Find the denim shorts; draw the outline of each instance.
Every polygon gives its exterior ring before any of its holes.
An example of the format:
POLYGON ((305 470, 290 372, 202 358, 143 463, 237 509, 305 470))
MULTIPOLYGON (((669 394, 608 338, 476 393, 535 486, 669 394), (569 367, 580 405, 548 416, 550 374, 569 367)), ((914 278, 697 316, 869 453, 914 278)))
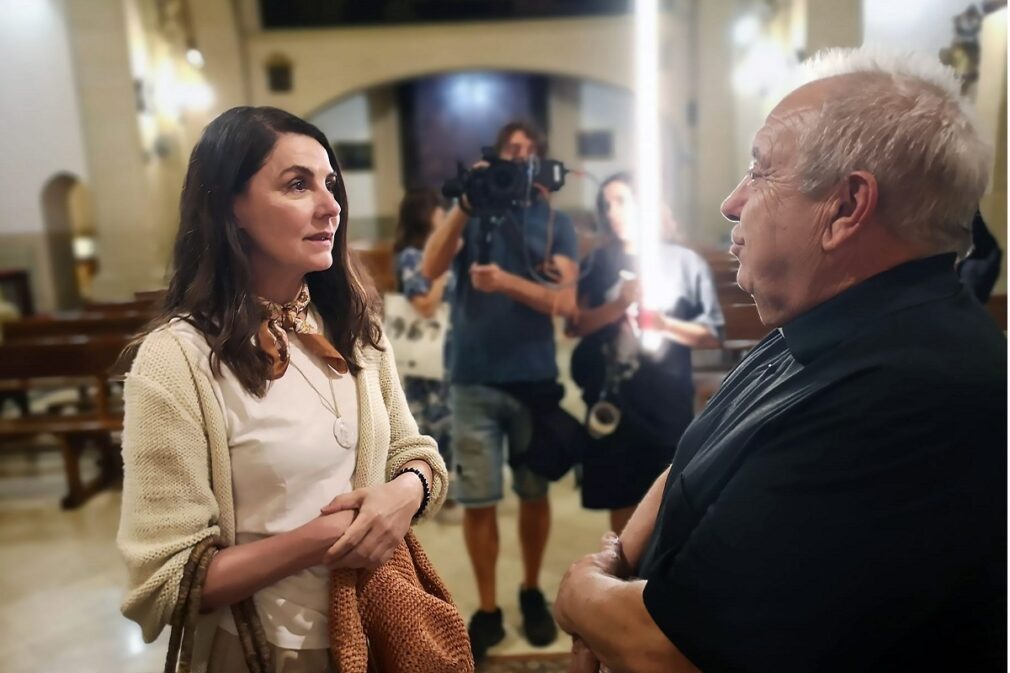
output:
MULTIPOLYGON (((465 507, 489 507, 503 498, 503 468, 510 456, 519 456, 528 449, 532 435, 532 420, 529 411, 515 398, 500 390, 489 386, 466 384, 452 384, 449 398, 452 414, 451 444, 456 468, 458 501, 465 507)), ((513 490, 521 500, 536 500, 545 497, 548 491, 548 480, 521 465, 513 470, 513 490)))

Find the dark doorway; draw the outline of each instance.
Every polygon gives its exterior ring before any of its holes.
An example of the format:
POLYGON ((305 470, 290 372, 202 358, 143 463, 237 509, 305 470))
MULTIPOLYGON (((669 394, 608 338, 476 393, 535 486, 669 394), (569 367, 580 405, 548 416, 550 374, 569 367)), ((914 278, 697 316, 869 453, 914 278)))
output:
POLYGON ((548 127, 547 108, 548 77, 538 75, 494 72, 462 72, 416 79, 398 86, 397 93, 400 114, 404 185, 408 188, 439 188, 444 180, 455 175, 457 160, 468 166, 480 158, 481 147, 493 145, 499 129, 512 120, 530 121, 544 131, 548 127))

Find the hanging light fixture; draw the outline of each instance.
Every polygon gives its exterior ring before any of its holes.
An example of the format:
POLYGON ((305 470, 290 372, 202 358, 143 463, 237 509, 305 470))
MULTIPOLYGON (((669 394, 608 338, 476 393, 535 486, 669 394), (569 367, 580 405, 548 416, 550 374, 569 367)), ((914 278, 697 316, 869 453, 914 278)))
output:
POLYGON ((205 62, 202 52, 199 49, 197 45, 190 7, 189 0, 181 0, 180 5, 181 20, 185 34, 186 46, 186 59, 189 64, 195 68, 200 69, 204 68, 205 62))

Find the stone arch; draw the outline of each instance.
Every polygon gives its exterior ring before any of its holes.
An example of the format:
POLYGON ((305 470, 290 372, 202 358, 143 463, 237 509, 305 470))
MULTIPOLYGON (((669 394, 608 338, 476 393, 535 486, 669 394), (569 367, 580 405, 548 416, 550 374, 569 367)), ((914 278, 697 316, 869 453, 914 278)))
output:
MULTIPOLYGON (((357 96, 391 90, 401 83, 428 77, 472 73, 513 73, 545 76, 555 81, 570 83, 555 91, 572 91, 571 87, 586 83, 633 99, 634 93, 630 80, 615 81, 613 77, 600 76, 597 70, 586 73, 576 73, 569 69, 562 70, 542 69, 523 70, 516 67, 483 68, 468 65, 448 69, 400 68, 401 75, 394 79, 372 79, 368 88, 327 92, 322 86, 316 93, 317 107, 301 111, 310 120, 357 96)), ((667 192, 665 196, 674 206, 678 219, 688 220, 690 210, 693 205, 689 180, 691 167, 690 144, 690 130, 683 115, 685 104, 676 109, 671 99, 663 112, 662 140, 664 148, 662 169, 667 178, 667 192)), ((562 141, 548 129, 543 129, 550 134, 554 157, 575 161, 576 165, 591 161, 598 178, 605 174, 631 167, 626 150, 623 163, 614 159, 576 160, 576 134, 562 141)), ((595 198, 595 188, 587 181, 575 181, 561 196, 559 202, 565 207, 589 211, 595 198)), ((392 213, 400 195, 398 180, 377 180, 375 184, 375 202, 379 213, 392 213)), ((400 165, 389 152, 381 152, 383 140, 378 140, 376 146, 377 163, 400 165)), ((380 105, 395 105, 392 98, 383 96, 380 105)), ((399 177, 401 170, 397 169, 387 173, 399 177)), ((610 128, 629 130, 630 126, 625 125, 610 128)), ((625 133, 623 147, 627 148, 629 139, 625 133)))
MULTIPOLYGON (((249 38, 249 56, 254 65, 265 64, 276 53, 284 54, 295 66, 293 90, 282 95, 270 92, 265 76, 252 80, 252 97, 256 104, 274 105, 307 117, 327 104, 355 92, 398 81, 435 74, 460 71, 516 71, 596 81, 627 89, 632 82, 634 45, 631 17, 597 17, 542 21, 522 21, 410 26, 372 30, 325 30, 305 32, 262 33, 249 38)), ((668 80, 669 97, 660 104, 669 105, 674 114, 683 107, 683 95, 690 86, 688 70, 682 66, 689 57, 690 20, 683 12, 664 12, 660 19, 664 48, 671 64, 661 76, 668 80)))
POLYGON ((633 94, 628 81, 615 82, 603 77, 551 70, 530 70, 518 68, 513 66, 489 68, 469 66, 459 66, 452 68, 436 70, 426 69, 406 69, 393 77, 371 80, 362 86, 323 93, 318 98, 318 102, 312 103, 312 108, 297 113, 304 118, 311 118, 348 98, 376 88, 395 86, 401 83, 426 77, 459 73, 484 72, 505 73, 518 73, 550 77, 562 77, 605 85, 633 94))
POLYGON ((48 262, 48 272, 53 290, 55 307, 59 309, 70 309, 78 306, 81 301, 81 293, 74 250, 74 238, 88 235, 90 226, 90 198, 83 183, 77 176, 67 172, 59 172, 45 182, 40 195, 40 201, 43 218, 43 234, 48 262))

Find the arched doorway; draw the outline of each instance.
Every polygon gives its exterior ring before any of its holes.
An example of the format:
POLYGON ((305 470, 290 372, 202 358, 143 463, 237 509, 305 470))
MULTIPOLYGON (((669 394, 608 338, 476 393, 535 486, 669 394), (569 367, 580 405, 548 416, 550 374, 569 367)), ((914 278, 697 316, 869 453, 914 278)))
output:
MULTIPOLYGON (((391 240, 399 200, 405 189, 418 181, 417 165, 426 161, 430 174, 448 178, 454 174, 456 159, 468 163, 478 159, 481 145, 492 145, 497 128, 516 114, 546 127, 551 156, 590 177, 573 176, 554 202, 577 220, 595 217, 596 181, 616 172, 633 169, 633 94, 628 88, 605 81, 552 73, 484 69, 448 71, 386 82, 329 100, 306 116, 325 133, 341 157, 341 147, 353 151, 342 164, 351 204, 351 239, 374 241, 391 240), (529 95, 538 100, 525 113, 509 103, 529 95), (467 125, 469 116, 493 118, 493 122, 471 130, 467 125), (432 137, 454 149, 438 157, 430 146, 432 137), (422 100, 426 94, 431 99, 427 111, 422 100), (531 91, 523 91, 523 81, 530 82, 531 91)), ((688 145, 689 130, 676 117, 664 116, 662 142, 664 201, 673 208, 674 217, 689 229, 694 205, 690 181, 693 160, 688 145)), ((424 187, 439 187, 431 175, 420 175, 424 187)))
POLYGON ((67 173, 59 173, 48 180, 40 193, 44 227, 44 237, 55 308, 65 310, 80 306, 82 296, 86 296, 97 265, 94 247, 94 228, 90 195, 87 189, 77 176, 67 173))

